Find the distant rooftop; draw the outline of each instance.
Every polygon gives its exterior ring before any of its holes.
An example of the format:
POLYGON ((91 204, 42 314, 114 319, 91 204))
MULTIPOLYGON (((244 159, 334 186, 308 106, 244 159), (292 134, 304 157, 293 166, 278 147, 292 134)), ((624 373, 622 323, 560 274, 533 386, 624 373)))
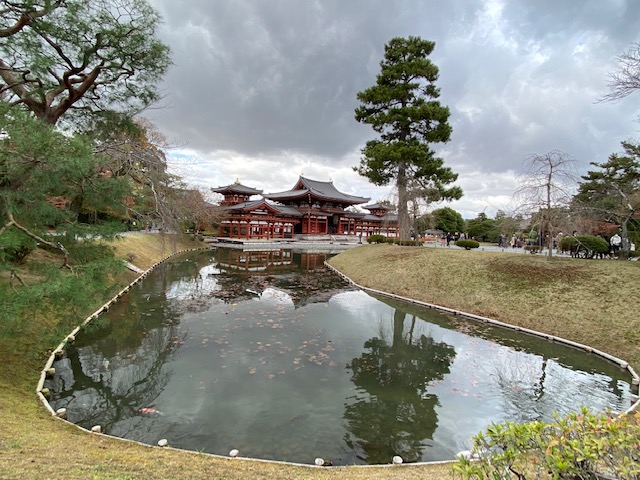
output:
POLYGON ((236 183, 225 186, 215 188, 211 188, 211 191, 222 194, 227 193, 238 193, 244 195, 255 195, 262 194, 262 190, 260 190, 245 186, 236 181, 236 183))

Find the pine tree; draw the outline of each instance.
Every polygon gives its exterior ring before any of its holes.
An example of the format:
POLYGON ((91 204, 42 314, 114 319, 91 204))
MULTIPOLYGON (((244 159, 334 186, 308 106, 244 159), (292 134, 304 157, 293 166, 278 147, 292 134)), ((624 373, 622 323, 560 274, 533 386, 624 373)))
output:
POLYGON ((418 185, 424 192, 423 197, 430 200, 457 199, 463 195, 459 187, 446 187, 457 179, 457 175, 449 168, 444 166, 444 161, 436 155, 431 145, 449 141, 452 129, 448 122, 450 114, 449 109, 438 102, 439 90, 435 84, 440 70, 428 58, 436 44, 417 37, 393 38, 385 47, 385 57, 380 63, 381 71, 374 86, 358 93, 357 97, 361 104, 355 111, 355 117, 358 122, 369 124, 379 135, 378 139, 368 141, 363 149, 360 165, 354 169, 377 185, 387 185, 394 180, 398 193, 398 219, 401 238, 408 238, 411 227, 411 220, 408 209, 409 185, 418 185))

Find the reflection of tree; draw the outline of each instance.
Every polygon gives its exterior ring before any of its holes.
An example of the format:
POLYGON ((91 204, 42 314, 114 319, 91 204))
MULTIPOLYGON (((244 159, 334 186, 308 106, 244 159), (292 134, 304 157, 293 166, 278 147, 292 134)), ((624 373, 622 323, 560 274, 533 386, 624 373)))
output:
MULTIPOLYGON (((115 424, 121 424, 124 419, 139 416, 139 408, 152 405, 169 381, 171 372, 166 370, 166 364, 175 353, 179 345, 176 341, 177 325, 147 331, 144 339, 133 354, 119 353, 109 357, 100 354, 100 342, 94 345, 70 350, 65 364, 54 365, 60 375, 53 390, 57 392, 55 408, 65 407, 80 419, 80 424, 88 428, 99 423, 108 433, 115 424)), ((130 432, 140 428, 139 422, 126 423, 129 431, 119 432, 119 436, 127 437, 130 432)))
POLYGON ((368 463, 389 463, 393 455, 401 455, 405 461, 420 461, 426 440, 431 439, 437 425, 437 416, 435 410, 439 399, 433 394, 428 393, 428 382, 441 379, 448 373, 455 351, 453 347, 425 335, 413 338, 416 320, 414 315, 409 330, 405 333, 405 312, 395 309, 393 324, 393 338, 391 344, 384 338, 373 338, 365 342, 365 348, 369 350, 351 361, 348 367, 352 372, 352 380, 359 392, 345 408, 344 418, 350 432, 345 439, 350 448, 355 449, 357 457, 368 463))
POLYGON ((57 374, 51 386, 55 396, 54 408, 66 407, 69 411, 71 420, 77 419, 80 424, 87 427, 99 424, 108 432, 117 425, 121 430, 117 434, 125 438, 135 430, 139 438, 141 428, 151 428, 153 422, 142 422, 137 419, 140 415, 138 408, 152 406, 172 376, 167 366, 187 334, 180 332, 180 304, 166 294, 176 282, 187 281, 197 275, 200 267, 199 263, 208 261, 205 256, 198 262, 192 261, 179 264, 170 262, 157 269, 115 304, 106 315, 89 324, 78 338, 74 348, 70 349, 68 357, 55 365, 57 374))

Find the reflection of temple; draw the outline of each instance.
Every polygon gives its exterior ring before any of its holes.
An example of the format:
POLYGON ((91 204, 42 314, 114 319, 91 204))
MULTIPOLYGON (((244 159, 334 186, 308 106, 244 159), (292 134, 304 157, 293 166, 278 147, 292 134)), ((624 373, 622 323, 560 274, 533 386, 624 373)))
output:
POLYGON ((240 271, 255 272, 265 272, 268 270, 272 273, 284 270, 299 270, 310 271, 320 269, 324 269, 324 263, 327 258, 327 253, 314 253, 305 251, 295 252, 291 249, 283 249, 263 251, 264 250, 247 250, 224 248, 218 248, 216 256, 218 267, 240 271))
POLYGON ((258 239, 288 238, 310 236, 327 236, 332 235, 367 236, 374 233, 394 237, 398 237, 397 216, 389 213, 390 207, 378 204, 364 206, 370 213, 350 212, 347 208, 367 202, 369 198, 354 196, 343 193, 336 189, 332 182, 324 182, 308 179, 301 176, 294 187, 288 191, 269 194, 264 194, 259 190, 244 186, 238 183, 212 189, 213 192, 222 194, 224 198, 221 204, 227 214, 221 224, 220 235, 233 238, 258 239), (250 200, 251 196, 260 195, 264 198, 250 200))
POLYGON ((217 288, 211 295, 230 303, 271 294, 277 291, 279 295, 287 297, 296 308, 312 303, 327 303, 335 294, 346 291, 345 281, 325 269, 324 263, 330 254, 324 253, 315 253, 285 249, 266 251, 244 250, 229 248, 216 248, 216 266, 224 275, 216 275, 217 288))
POLYGON ((248 271, 264 271, 268 269, 275 270, 285 268, 289 269, 292 264, 292 249, 285 250, 285 249, 269 251, 259 251, 232 249, 220 248, 217 252, 218 265, 223 268, 248 271))

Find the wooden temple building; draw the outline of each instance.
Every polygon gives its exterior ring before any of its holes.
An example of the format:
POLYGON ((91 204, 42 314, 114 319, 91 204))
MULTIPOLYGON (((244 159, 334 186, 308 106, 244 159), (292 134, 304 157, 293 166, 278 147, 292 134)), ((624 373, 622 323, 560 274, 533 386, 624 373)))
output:
POLYGON ((275 239, 317 239, 321 237, 329 238, 333 235, 360 237, 364 238, 372 234, 380 234, 391 237, 398 237, 397 215, 390 213, 391 207, 377 204, 363 206, 369 213, 351 211, 347 208, 369 202, 369 198, 350 195, 340 192, 332 183, 313 180, 301 176, 291 190, 276 193, 266 194, 259 190, 242 185, 238 182, 226 186, 210 189, 224 197, 220 204, 225 213, 220 229, 220 236, 250 240, 275 239), (255 195, 260 197, 252 200, 255 195))

